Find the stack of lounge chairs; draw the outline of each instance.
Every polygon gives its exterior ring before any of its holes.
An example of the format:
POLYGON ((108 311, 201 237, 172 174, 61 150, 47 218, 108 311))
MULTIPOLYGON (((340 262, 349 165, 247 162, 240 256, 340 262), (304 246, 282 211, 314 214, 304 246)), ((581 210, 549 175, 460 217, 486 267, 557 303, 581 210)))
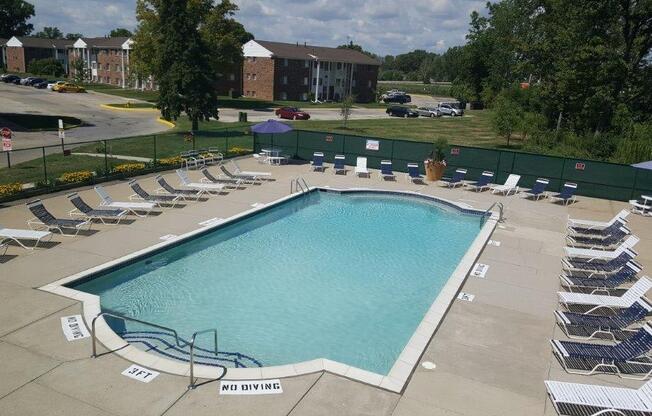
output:
MULTIPOLYGON (((556 322, 567 339, 554 339, 550 341, 553 354, 567 373, 584 375, 609 374, 626 379, 647 380, 652 376, 652 324, 647 320, 652 310, 652 305, 645 295, 652 287, 652 279, 642 275, 642 267, 635 259, 637 254, 633 247, 640 241, 627 227, 628 210, 622 210, 608 222, 569 219, 567 226, 567 245, 562 263, 561 285, 563 290, 558 293, 560 308, 555 314, 556 322)), ((639 388, 635 389, 553 381, 546 381, 545 385, 551 401, 560 415, 652 415, 652 381, 648 381, 639 388)))

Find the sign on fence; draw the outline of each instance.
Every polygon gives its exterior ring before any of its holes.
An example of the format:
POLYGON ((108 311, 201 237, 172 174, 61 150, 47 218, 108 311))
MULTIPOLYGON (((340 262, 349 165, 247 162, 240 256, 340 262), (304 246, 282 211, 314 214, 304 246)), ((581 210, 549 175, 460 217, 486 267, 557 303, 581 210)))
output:
POLYGON ((451 148, 451 155, 459 155, 460 153, 460 148, 454 147, 455 148, 451 148))
POLYGON ((325 141, 328 142, 333 142, 334 138, 334 136, 332 135, 328 135, 325 137, 325 141))
POLYGON ((2 150, 5 151, 11 151, 12 149, 12 132, 9 128, 3 127, 5 128, 0 129, 0 135, 2 139, 2 150))
POLYGON ((377 151, 379 150, 379 141, 377 140, 367 140, 366 143, 366 150, 370 150, 377 151))
POLYGON ((577 170, 584 171, 585 169, 585 163, 579 162, 578 161, 575 165, 575 169, 577 170))

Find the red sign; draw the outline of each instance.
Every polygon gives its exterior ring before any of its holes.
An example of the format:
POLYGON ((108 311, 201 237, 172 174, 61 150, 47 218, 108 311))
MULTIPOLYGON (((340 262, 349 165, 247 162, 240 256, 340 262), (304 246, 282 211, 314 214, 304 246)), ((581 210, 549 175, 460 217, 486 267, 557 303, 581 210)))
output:
POLYGON ((459 155, 460 153, 460 149, 458 148, 451 148, 451 155, 459 155))
POLYGON ((326 142, 333 142, 334 138, 332 135, 327 135, 325 138, 326 142))
POLYGON ((575 166, 576 171, 577 170, 581 170, 581 171, 585 170, 585 163, 579 162, 577 162, 575 166))
POLYGON ((1 130, 0 128, 0 136, 2 139, 2 150, 5 151, 11 151, 12 149, 12 132, 10 129, 6 128, 2 128, 1 130))

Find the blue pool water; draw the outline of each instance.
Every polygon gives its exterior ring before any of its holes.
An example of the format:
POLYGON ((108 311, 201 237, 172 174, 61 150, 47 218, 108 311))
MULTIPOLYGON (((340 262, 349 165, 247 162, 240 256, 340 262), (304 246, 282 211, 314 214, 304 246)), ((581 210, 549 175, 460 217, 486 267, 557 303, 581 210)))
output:
MULTIPOLYGON (((381 374, 387 374, 426 312, 480 230, 479 217, 444 209, 418 198, 380 194, 348 194, 313 192, 267 211, 75 286, 79 290, 99 295, 103 309, 173 328, 187 339, 196 331, 211 328, 219 329, 219 350, 239 352, 255 359, 265 366, 286 364, 319 358, 327 358, 381 374)), ((133 324, 127 323, 127 329, 139 329, 133 324)))

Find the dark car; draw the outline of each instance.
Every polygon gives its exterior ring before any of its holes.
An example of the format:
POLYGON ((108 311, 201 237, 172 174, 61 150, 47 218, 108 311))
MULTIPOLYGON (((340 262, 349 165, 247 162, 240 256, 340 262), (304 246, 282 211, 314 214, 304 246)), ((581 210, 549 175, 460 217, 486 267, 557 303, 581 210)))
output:
POLYGON ((48 84, 56 82, 54 81, 50 81, 44 80, 40 82, 33 83, 32 86, 38 89, 46 89, 48 85, 48 84))
POLYGON ((275 113, 278 117, 286 119, 297 120, 306 120, 310 119, 310 115, 306 112, 302 111, 295 107, 281 107, 276 110, 275 113))
POLYGON ((386 113, 391 116, 408 118, 409 117, 418 117, 418 113, 415 111, 409 108, 401 106, 391 106, 387 108, 386 113))
POLYGON ((42 78, 33 78, 31 79, 25 83, 25 85, 30 86, 35 86, 35 84, 41 83, 47 80, 44 79, 42 78))
POLYGON ((18 85, 22 85, 22 82, 23 78, 17 77, 16 79, 12 79, 11 83, 18 85))
POLYGON ((20 76, 19 78, 18 76, 9 74, 2 77, 2 81, 6 83, 13 83, 17 80, 20 80, 20 76))
POLYGON ((396 103, 403 104, 411 102, 411 96, 407 94, 395 93, 397 94, 389 94, 384 97, 383 100, 386 103, 396 103))

